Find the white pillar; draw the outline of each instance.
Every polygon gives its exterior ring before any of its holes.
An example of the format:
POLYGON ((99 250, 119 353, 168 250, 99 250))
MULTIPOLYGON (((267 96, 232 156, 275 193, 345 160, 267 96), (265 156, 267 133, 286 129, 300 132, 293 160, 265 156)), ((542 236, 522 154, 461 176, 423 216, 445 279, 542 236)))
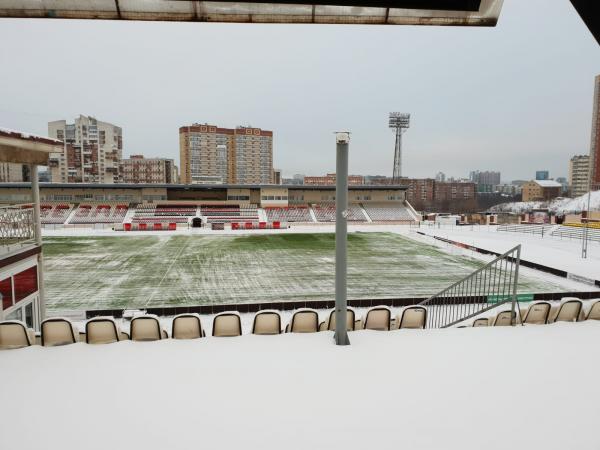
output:
MULTIPOLYGON (((33 214, 35 238, 36 245, 42 247, 41 221, 40 214, 40 198, 38 172, 38 165, 32 164, 30 168, 32 188, 33 210, 33 214)), ((41 250, 38 256, 38 275, 39 315, 39 322, 45 319, 46 314, 44 284, 43 267, 43 256, 41 250)))

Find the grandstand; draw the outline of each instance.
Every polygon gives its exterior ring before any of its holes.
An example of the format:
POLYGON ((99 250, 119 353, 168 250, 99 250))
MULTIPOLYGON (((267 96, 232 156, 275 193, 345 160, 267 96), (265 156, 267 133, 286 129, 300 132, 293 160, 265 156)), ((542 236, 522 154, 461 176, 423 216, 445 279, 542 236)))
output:
MULTIPOLYGON (((65 220, 65 223, 74 224, 85 224, 108 223, 122 223, 129 208, 128 204, 111 204, 105 203, 99 204, 83 203, 78 205, 70 219, 65 220)), ((56 224, 61 222, 52 222, 56 224)))
POLYGON ((131 223, 161 223, 165 222, 174 223, 187 223, 190 217, 192 217, 196 215, 197 210, 195 205, 166 204, 160 203, 162 204, 139 204, 135 207, 133 215, 131 219, 131 223))
POLYGON ((57 204, 42 204, 40 207, 40 215, 42 224, 64 224, 73 209, 73 205, 64 203, 59 203, 57 204))
POLYGON ((367 214, 373 222, 406 221, 415 222, 415 217, 405 205, 398 204, 396 205, 388 205, 381 203, 370 204, 365 202, 362 206, 367 214))
POLYGON ((311 216, 309 207, 307 206, 272 207, 265 207, 264 210, 268 221, 272 222, 277 221, 291 223, 295 222, 298 223, 309 223, 314 222, 311 216))
POLYGON ((199 207, 200 216, 206 217, 206 223, 228 223, 242 221, 252 221, 257 222, 259 219, 257 206, 253 204, 242 204, 238 205, 226 204, 222 205, 204 204, 199 207))
MULTIPOLYGON (((335 203, 321 203, 319 204, 313 204, 312 207, 318 222, 336 222, 336 208, 335 203)), ((366 222, 367 220, 359 204, 348 204, 348 221, 355 222, 366 222)))

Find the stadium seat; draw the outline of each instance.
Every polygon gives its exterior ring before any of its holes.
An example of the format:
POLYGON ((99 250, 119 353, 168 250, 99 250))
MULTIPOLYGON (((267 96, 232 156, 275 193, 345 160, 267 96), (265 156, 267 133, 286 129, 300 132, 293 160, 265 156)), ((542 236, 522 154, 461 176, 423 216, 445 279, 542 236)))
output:
MULTIPOLYGON (((86 343, 91 344, 104 344, 118 342, 120 339, 120 330, 115 321, 112 317, 95 317, 86 322, 84 338, 86 343)), ((80 333, 80 342, 82 337, 80 333)))
POLYGON ((391 326, 391 311, 389 307, 385 306, 378 306, 370 309, 367 313, 364 322, 364 329, 384 331, 385 330, 389 331, 391 326))
POLYGON ((296 333, 313 333, 319 331, 319 319, 318 314, 315 310, 309 309, 300 309, 294 313, 288 326, 285 332, 296 333))
POLYGON ((280 314, 276 311, 272 310, 264 310, 259 312, 255 315, 253 323, 252 334, 263 335, 272 335, 281 333, 281 318, 280 314))
POLYGON ((600 300, 596 300, 592 305, 588 313, 586 320, 600 320, 600 300))
POLYGON ((135 317, 131 320, 130 331, 130 339, 133 341, 154 341, 163 339, 164 334, 163 334, 158 317, 154 315, 149 314, 135 317))
POLYGON ((239 313, 235 312, 223 312, 215 316, 213 320, 212 332, 212 336, 219 337, 228 337, 239 336, 242 334, 241 319, 239 313))
POLYGON ((485 327, 489 326, 489 320, 486 316, 485 318, 479 318, 474 320, 472 324, 472 327, 485 327))
POLYGON ((492 319, 491 326, 511 326, 512 322, 511 317, 515 318, 516 320, 516 310, 513 315, 512 310, 505 310, 507 311, 502 311, 500 312, 492 319))
POLYGON ((573 297, 564 297, 558 307, 554 308, 551 314, 551 322, 558 322, 562 321, 569 322, 576 322, 580 320, 583 309, 583 305, 580 299, 573 297))
POLYGON ((427 311, 425 307, 416 305, 403 308, 397 316, 397 329, 425 329, 427 321, 427 311))
POLYGON ((539 302, 533 302, 526 311, 523 320, 523 324, 547 324, 551 309, 550 303, 541 301, 539 302))
POLYGON ((120 340, 130 340, 130 334, 123 331, 121 331, 120 334, 120 340))
POLYGON ((43 321, 41 325, 41 342, 42 346, 59 346, 77 343, 77 333, 72 323, 68 319, 62 318, 51 318, 43 321))
MULTIPOLYGON (((335 309, 330 312, 330 313, 327 321, 322 322, 319 328, 319 331, 335 331, 336 323, 336 318, 335 309)), ((346 325, 347 331, 354 331, 356 326, 355 311, 348 307, 346 317, 346 325)))
POLYGON ((35 343, 35 335, 33 330, 27 328, 23 322, 15 320, 9 320, 7 321, 0 322, 0 349, 15 349, 30 346, 35 343))
POLYGON ((171 336, 175 339, 195 339, 205 337, 205 333, 201 323, 200 315, 196 314, 187 313, 175 316, 172 323, 172 329, 171 336))

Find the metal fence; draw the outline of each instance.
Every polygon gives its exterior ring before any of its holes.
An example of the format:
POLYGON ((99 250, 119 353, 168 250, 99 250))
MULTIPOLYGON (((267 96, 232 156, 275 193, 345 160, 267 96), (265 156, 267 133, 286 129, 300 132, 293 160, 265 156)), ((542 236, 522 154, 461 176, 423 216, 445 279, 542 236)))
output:
POLYGON ((518 225, 515 224, 511 225, 502 225, 498 226, 496 230, 500 232, 514 232, 531 234, 545 236, 543 235, 547 235, 554 226, 555 225, 532 224, 522 225, 518 225))
POLYGON ((0 246, 5 248, 17 244, 33 243, 35 239, 35 232, 33 210, 32 204, 0 207, 0 246))
POLYGON ((477 270, 471 274, 420 303, 427 308, 427 328, 444 328, 452 326, 505 303, 512 302, 512 315, 516 317, 517 288, 521 246, 518 245, 477 270))

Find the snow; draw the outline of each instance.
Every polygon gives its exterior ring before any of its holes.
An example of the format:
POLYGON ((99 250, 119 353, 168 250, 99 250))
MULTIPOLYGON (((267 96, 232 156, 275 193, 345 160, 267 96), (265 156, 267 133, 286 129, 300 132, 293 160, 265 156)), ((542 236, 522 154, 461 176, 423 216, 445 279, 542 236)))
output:
POLYGON ((37 135, 7 128, 3 127, 0 127, 0 132, 17 135, 18 138, 23 139, 41 139, 51 141, 61 144, 63 143, 62 141, 45 136, 37 135))
POLYGON ((149 449, 229 448, 294 449, 319 448, 350 449, 492 449, 597 450, 597 427, 600 422, 600 359, 596 358, 600 336, 600 321, 539 326, 437 330, 359 331, 350 333, 351 347, 335 347, 331 332, 225 338, 207 338, 191 341, 125 342, 95 346, 80 344, 51 348, 34 347, 0 352, 0 368, 3 378, 0 388, 0 449, 149 449))
MULTIPOLYGON (((559 214, 578 213, 587 209, 588 197, 588 193, 575 198, 559 198, 555 199, 550 202, 517 202, 500 204, 490 208, 490 212, 505 212, 520 213, 529 212, 535 209, 549 209, 551 212, 559 214)), ((600 191, 594 191, 591 193, 590 206, 591 211, 600 210, 600 191)))

